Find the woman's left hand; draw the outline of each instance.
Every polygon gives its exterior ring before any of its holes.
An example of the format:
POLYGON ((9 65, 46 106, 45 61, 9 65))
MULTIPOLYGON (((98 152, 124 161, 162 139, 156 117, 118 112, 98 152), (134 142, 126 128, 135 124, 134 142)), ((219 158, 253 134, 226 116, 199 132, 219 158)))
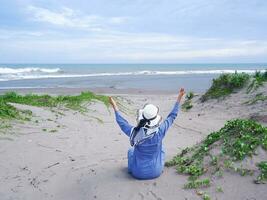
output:
POLYGON ((185 93, 185 92, 184 88, 181 88, 178 95, 177 100, 179 103, 181 100, 181 99, 185 93))
POLYGON ((181 88, 179 92, 179 96, 183 97, 182 96, 186 93, 185 92, 184 88, 181 88))

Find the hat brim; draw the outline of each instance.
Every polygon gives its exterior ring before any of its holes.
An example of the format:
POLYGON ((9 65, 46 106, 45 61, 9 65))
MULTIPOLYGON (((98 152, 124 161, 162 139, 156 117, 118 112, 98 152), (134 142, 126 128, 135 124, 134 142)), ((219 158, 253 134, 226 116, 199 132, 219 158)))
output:
POLYGON ((152 127, 158 125, 159 125, 159 124, 161 121, 162 117, 160 115, 156 115, 158 116, 153 120, 151 120, 149 125, 147 126, 152 127))

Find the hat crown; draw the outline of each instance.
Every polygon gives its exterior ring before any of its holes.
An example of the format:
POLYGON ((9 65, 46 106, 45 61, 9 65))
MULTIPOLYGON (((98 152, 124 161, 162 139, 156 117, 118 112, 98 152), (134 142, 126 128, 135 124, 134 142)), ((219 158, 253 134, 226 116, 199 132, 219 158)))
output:
POLYGON ((151 104, 147 104, 144 108, 143 112, 143 116, 147 119, 151 119, 157 116, 158 112, 158 109, 155 105, 151 104))

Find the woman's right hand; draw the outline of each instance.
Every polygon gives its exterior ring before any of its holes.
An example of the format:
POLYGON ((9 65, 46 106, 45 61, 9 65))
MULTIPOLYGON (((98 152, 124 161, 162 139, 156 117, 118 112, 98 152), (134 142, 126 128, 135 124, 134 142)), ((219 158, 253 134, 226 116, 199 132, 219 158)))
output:
POLYGON ((118 111, 118 108, 116 103, 112 97, 110 95, 109 100, 109 101, 112 106, 114 110, 114 111, 118 111))

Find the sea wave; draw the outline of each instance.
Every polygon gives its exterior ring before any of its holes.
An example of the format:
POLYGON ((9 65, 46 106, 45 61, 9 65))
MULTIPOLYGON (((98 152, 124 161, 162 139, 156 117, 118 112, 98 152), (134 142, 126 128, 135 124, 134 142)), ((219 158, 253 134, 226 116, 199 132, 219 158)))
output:
POLYGON ((0 81, 20 80, 27 79, 37 79, 60 78, 75 78, 90 77, 113 76, 132 76, 145 75, 149 76, 158 75, 185 75, 212 74, 233 73, 237 72, 242 74, 242 72, 251 74, 257 71, 266 71, 264 70, 245 70, 247 69, 241 70, 222 69, 214 70, 190 70, 168 71, 153 71, 149 70, 137 71, 122 72, 104 73, 99 73, 77 74, 69 74, 65 73, 59 68, 51 68, 53 69, 45 68, 20 68, 16 69, 10 68, 0 68, 0 81))
POLYGON ((0 75, 5 74, 22 74, 39 73, 57 73, 63 71, 59 68, 34 68, 30 67, 24 68, 12 68, 4 67, 0 67, 0 75))

